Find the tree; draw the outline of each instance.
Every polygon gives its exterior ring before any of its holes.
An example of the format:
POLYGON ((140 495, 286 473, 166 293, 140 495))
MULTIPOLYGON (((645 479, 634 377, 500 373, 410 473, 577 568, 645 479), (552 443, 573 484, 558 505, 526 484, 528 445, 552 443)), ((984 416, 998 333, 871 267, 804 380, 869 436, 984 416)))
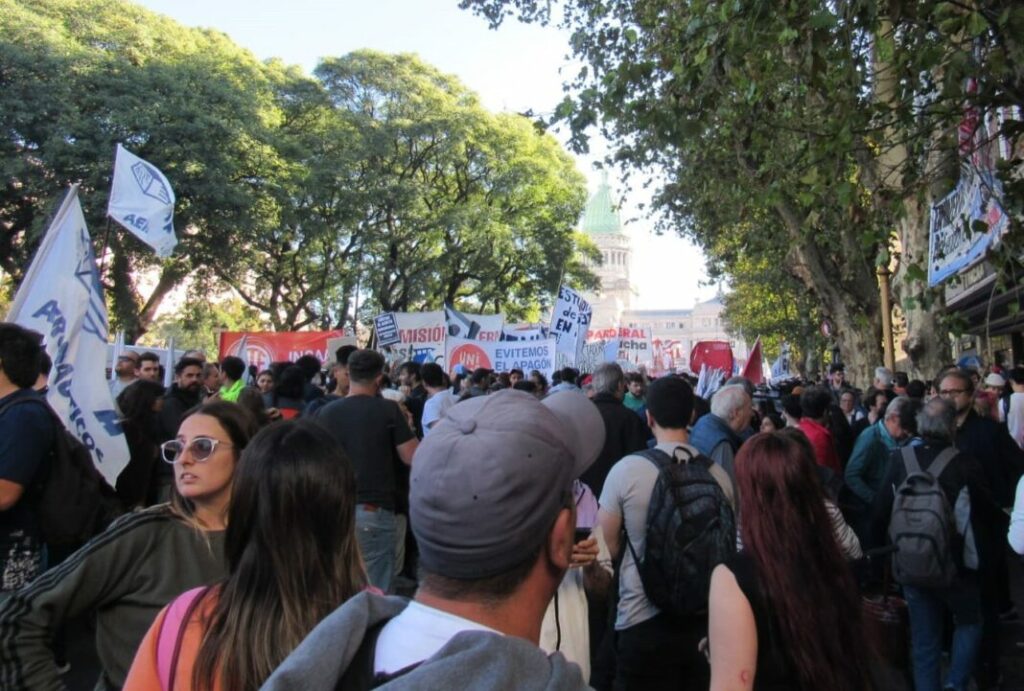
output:
MULTIPOLYGON (((933 317, 939 296, 922 285, 922 245, 927 246, 927 203, 957 155, 949 136, 962 116, 965 101, 982 109, 1020 101, 1023 11, 1018 3, 984 2, 968 6, 945 2, 900 3, 795 1, 778 6, 752 2, 573 0, 555 5, 562 14, 553 18, 572 31, 571 48, 584 64, 556 116, 572 125, 576 145, 583 148, 587 129, 596 125, 616 144, 615 160, 625 166, 662 172, 667 180, 653 202, 663 216, 664 227, 693 236, 713 254, 713 238, 726 226, 737 230, 766 215, 796 275, 834 325, 844 355, 857 379, 868 379, 871 366, 881 361, 879 301, 874 268, 897 259, 896 287, 908 320, 908 350, 917 371, 929 374, 949 356, 945 328, 933 317), (963 89, 967 75, 985 83, 973 96, 963 89)), ((527 21, 552 21, 552 4, 532 0, 462 0, 496 25, 513 14, 527 21)))
POLYGON ((140 344, 167 347, 173 338, 176 349, 191 348, 201 349, 214 360, 219 349, 217 334, 221 331, 264 331, 268 325, 259 312, 237 298, 228 298, 211 301, 208 295, 192 293, 188 297, 187 301, 173 312, 156 318, 152 326, 140 344))

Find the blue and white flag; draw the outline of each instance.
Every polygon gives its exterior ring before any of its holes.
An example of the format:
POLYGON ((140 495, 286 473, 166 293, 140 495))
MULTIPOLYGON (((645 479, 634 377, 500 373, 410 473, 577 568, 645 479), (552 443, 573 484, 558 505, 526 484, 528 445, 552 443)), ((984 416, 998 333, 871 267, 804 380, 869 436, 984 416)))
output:
POLYGON ((154 249, 158 256, 164 258, 170 256, 177 242, 173 226, 175 196, 168 180, 159 169, 133 154, 118 143, 116 155, 112 186, 108 207, 108 215, 154 249))
POLYGON ((108 331, 107 312, 85 219, 74 186, 67 195, 48 230, 16 295, 8 315, 7 320, 43 334, 46 351, 53 361, 47 400, 68 427, 91 452, 97 468, 112 486, 129 459, 127 445, 105 377, 108 331))

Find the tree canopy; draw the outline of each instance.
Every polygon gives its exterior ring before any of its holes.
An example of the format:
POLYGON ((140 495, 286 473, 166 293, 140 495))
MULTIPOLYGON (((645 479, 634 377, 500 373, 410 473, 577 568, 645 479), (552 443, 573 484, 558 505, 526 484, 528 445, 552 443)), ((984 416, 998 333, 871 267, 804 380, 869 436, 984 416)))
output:
POLYGON ((18 283, 46 226, 46 218, 68 185, 79 182, 95 245, 108 248, 103 275, 115 322, 133 338, 148 329, 163 298, 188 279, 196 297, 229 286, 276 329, 345 325, 357 303, 364 317, 376 310, 434 308, 447 299, 471 308, 504 309, 516 317, 537 311, 556 288, 560 276, 581 287, 594 284, 579 255, 593 250, 573 231, 585 200, 584 180, 555 141, 518 116, 489 114, 463 85, 413 57, 363 52, 324 60, 312 76, 276 60, 260 61, 219 32, 187 28, 121 0, 0 0, 0 52, 0 171, 0 268, 18 283), (104 218, 115 146, 119 142, 166 173, 177 195, 175 225, 180 242, 173 257, 163 262, 127 232, 107 228, 104 218))
MULTIPOLYGON (((583 63, 555 117, 570 124, 576 147, 585 148, 587 135, 595 126, 613 142, 613 162, 664 180, 652 201, 666 229, 692 236, 734 283, 744 281, 745 270, 770 258, 801 284, 834 327, 844 358, 862 381, 881 359, 880 306, 875 269, 895 263, 895 289, 908 323, 907 349, 915 369, 931 374, 948 356, 948 341, 938 317, 941 295, 928 289, 924 277, 928 238, 927 205, 949 190, 957 174, 956 129, 968 105, 982 112, 1022 102, 1024 6, 1003 0, 968 3, 792 0, 781 4, 752 0, 730 2, 643 0, 461 0, 496 26, 512 15, 526 21, 557 22, 572 31, 571 50, 583 63)), ((1015 138, 1021 125, 1010 118, 1002 133, 1015 138)))

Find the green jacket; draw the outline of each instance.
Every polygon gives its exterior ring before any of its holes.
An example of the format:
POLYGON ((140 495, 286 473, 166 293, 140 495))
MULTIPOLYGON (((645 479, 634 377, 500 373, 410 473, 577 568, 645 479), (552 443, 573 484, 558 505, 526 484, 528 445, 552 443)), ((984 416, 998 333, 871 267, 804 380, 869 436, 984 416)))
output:
POLYGON ((222 401, 237 402, 239 395, 245 386, 244 381, 240 379, 229 386, 222 386, 219 391, 219 396, 222 401))
POLYGON ((56 567, 12 595, 0 607, 0 679, 4 688, 43 690, 63 688, 51 644, 65 621, 89 611, 96 615, 96 648, 103 670, 96 689, 118 689, 123 685, 137 648, 159 611, 177 595, 197 586, 213 583, 227 575, 223 549, 223 532, 203 534, 173 516, 166 504, 124 516, 56 567))
POLYGON ((879 489, 888 470, 888 465, 891 452, 903 446, 893 438, 885 427, 882 419, 861 432, 857 439, 844 473, 845 480, 848 487, 858 498, 870 505, 879 489))

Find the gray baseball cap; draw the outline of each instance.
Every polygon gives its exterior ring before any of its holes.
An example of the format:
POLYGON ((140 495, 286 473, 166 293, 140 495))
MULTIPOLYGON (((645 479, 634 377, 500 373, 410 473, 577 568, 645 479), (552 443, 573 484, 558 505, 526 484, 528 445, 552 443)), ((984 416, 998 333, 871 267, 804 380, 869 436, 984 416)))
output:
POLYGON ((420 444, 412 461, 410 496, 410 522, 417 541, 422 565, 433 573, 457 579, 479 579, 494 576, 524 561, 545 539, 562 504, 564 493, 596 458, 605 443, 604 423, 595 405, 579 391, 560 391, 540 401, 528 393, 508 389, 455 404, 420 444))

